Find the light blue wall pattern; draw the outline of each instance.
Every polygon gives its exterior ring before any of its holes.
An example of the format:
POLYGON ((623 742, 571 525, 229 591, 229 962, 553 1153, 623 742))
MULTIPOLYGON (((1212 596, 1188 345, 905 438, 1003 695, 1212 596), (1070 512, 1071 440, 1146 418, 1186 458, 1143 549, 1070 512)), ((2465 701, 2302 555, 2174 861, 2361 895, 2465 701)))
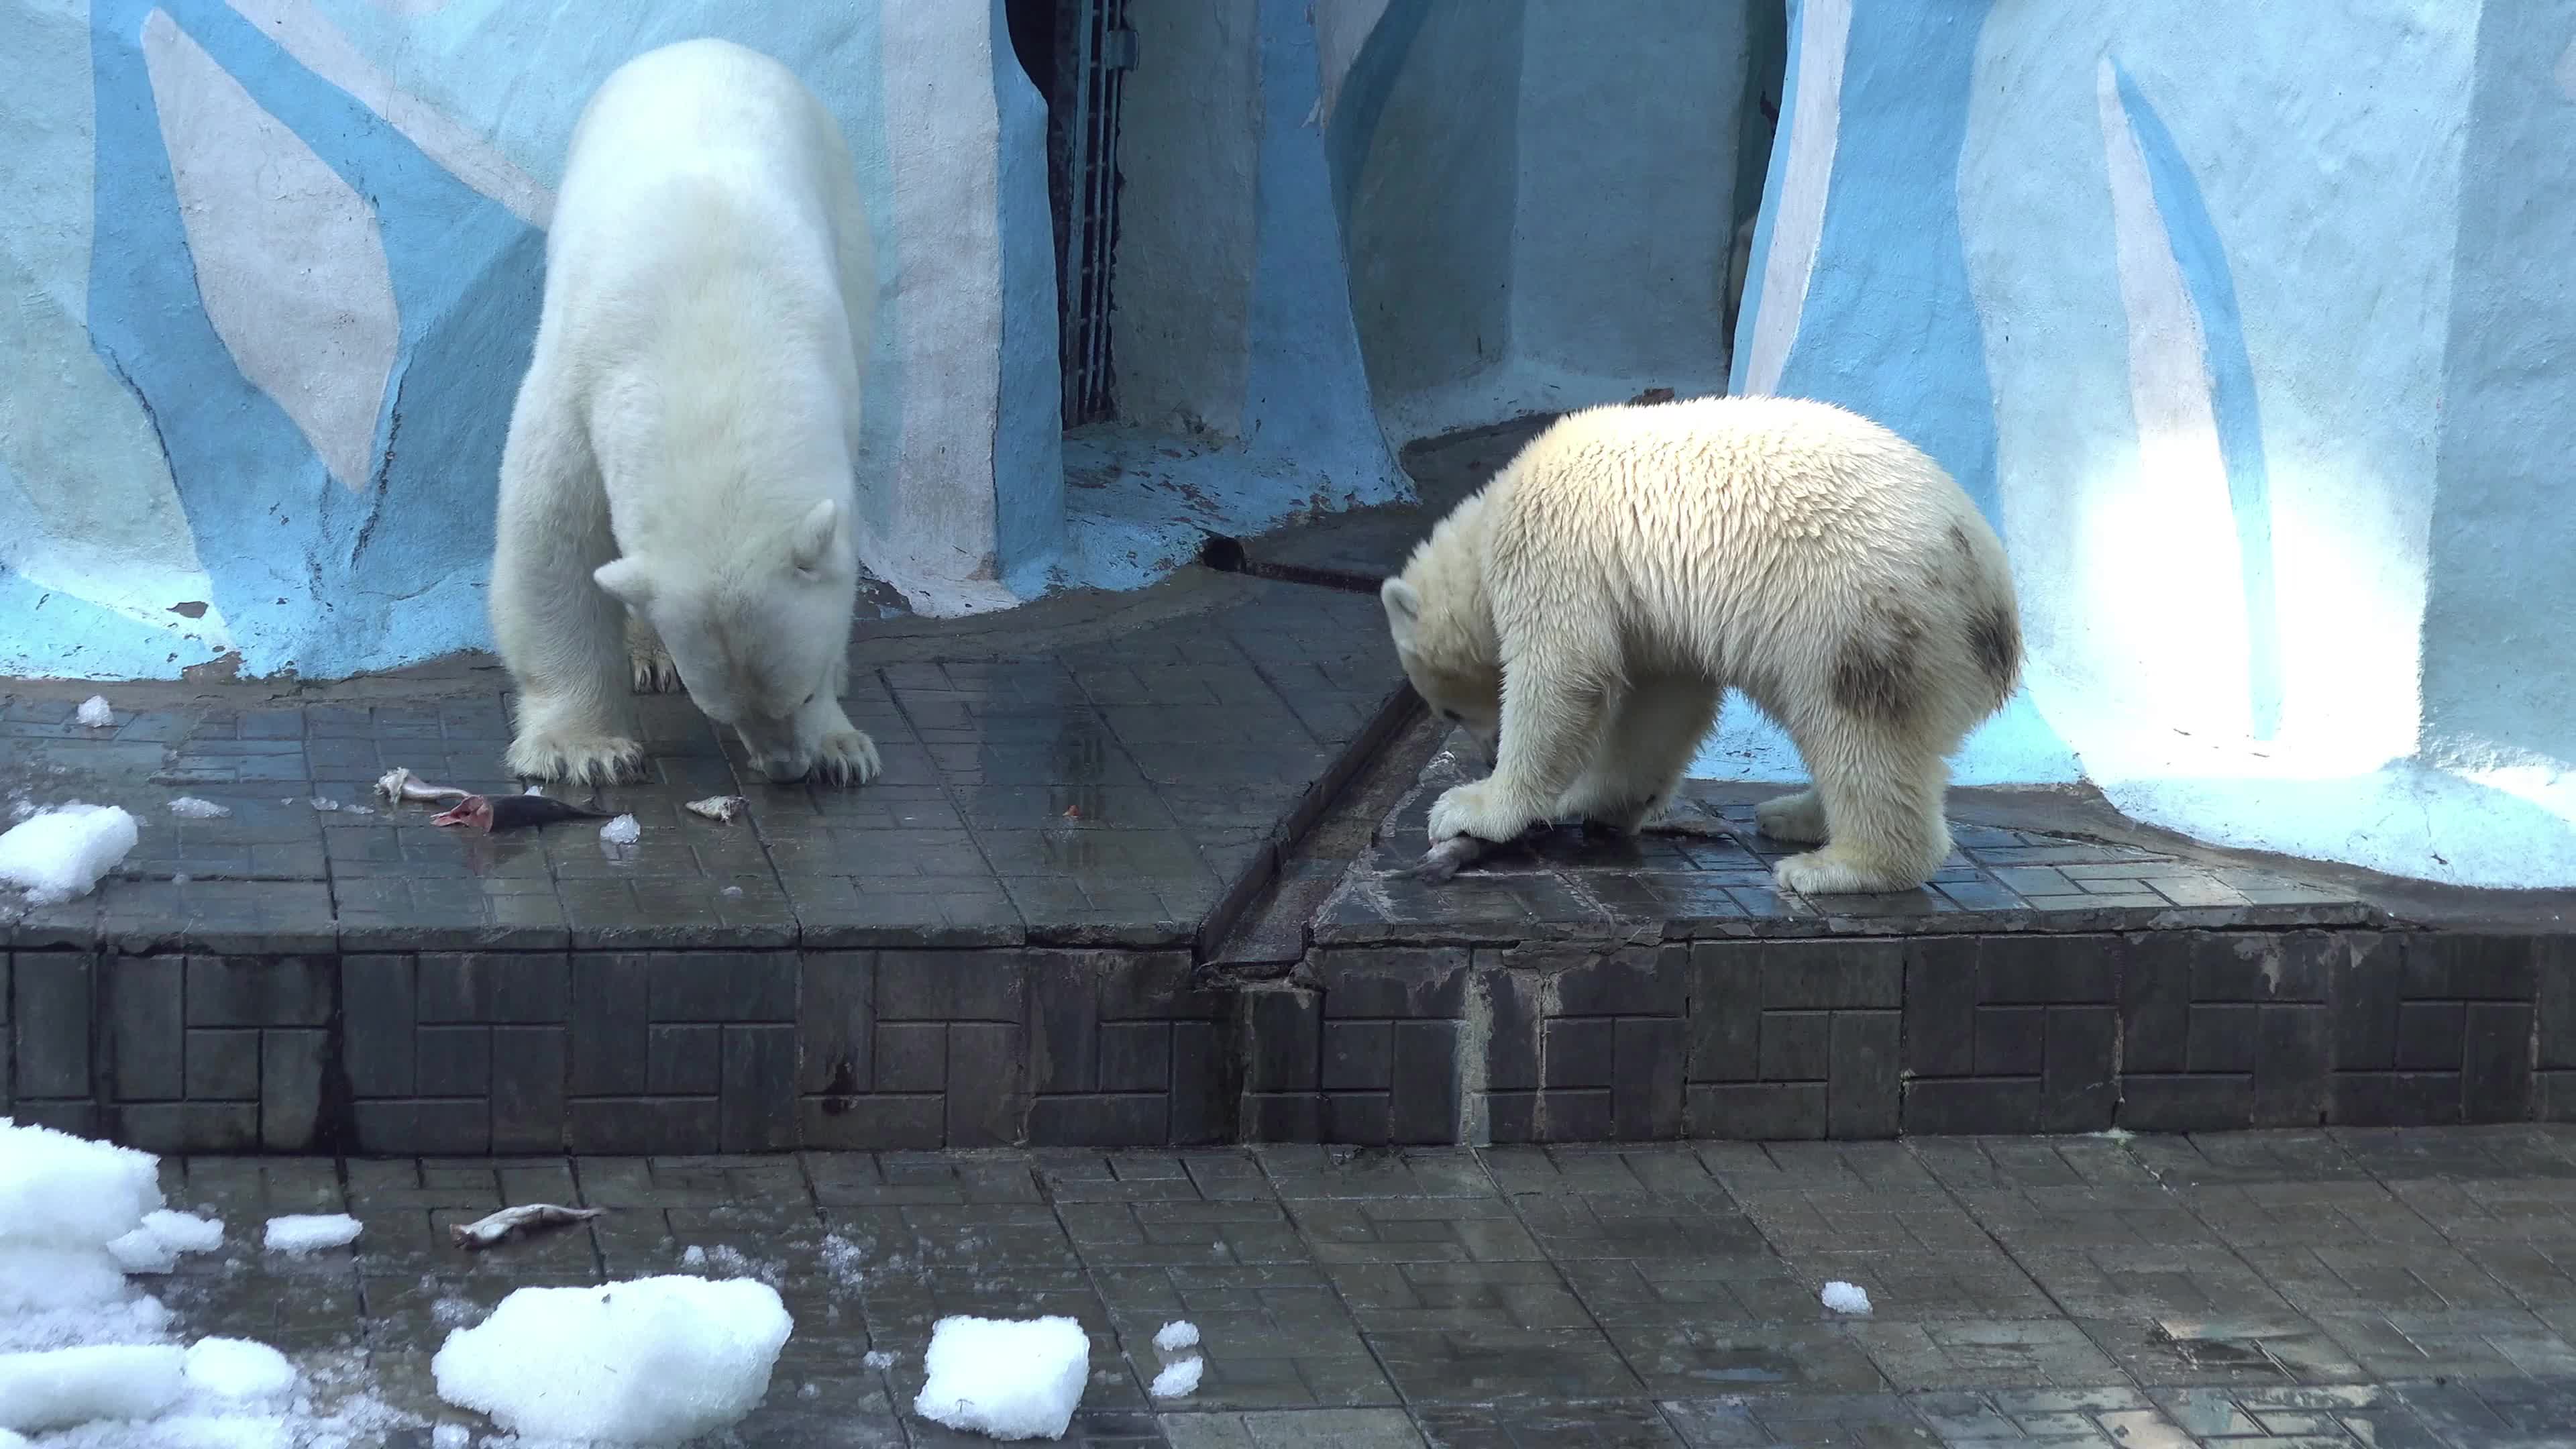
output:
MULTIPOLYGON (((1790 86, 1757 245, 1737 387, 1825 396, 1886 419, 1940 457, 1994 516, 2014 556, 2033 653, 2026 699, 1964 750, 1959 776, 1974 783, 2049 780, 2046 743, 2132 815, 2216 841, 2485 886, 2576 885, 2576 729, 2568 726, 2576 621, 2576 496, 2565 487, 2564 422, 2576 404, 2576 274, 2564 259, 2576 214, 2576 4, 2409 3, 2250 10, 2215 3, 1889 6, 1803 0, 1793 6, 1790 86)), ((1757 732, 1711 749, 1712 774, 1789 775, 1795 764, 1757 732)))

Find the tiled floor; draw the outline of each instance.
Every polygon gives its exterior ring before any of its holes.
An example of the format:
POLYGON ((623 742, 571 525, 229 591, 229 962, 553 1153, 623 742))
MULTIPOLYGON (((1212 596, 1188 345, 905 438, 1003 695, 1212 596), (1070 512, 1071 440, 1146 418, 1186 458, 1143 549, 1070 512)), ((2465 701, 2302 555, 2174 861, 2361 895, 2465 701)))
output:
POLYGON ((232 1235, 223 1254, 190 1261, 162 1290, 185 1332, 260 1336, 422 1420, 383 1442, 413 1445, 441 1418, 427 1362, 446 1334, 518 1286, 683 1271, 758 1275, 779 1286, 797 1323, 765 1406, 738 1430, 742 1444, 779 1447, 958 1443, 908 1412, 930 1326, 941 1314, 1069 1313, 1091 1331, 1095 1361, 1075 1439, 1097 1445, 2103 1445, 2502 1446, 2576 1443, 2576 1128, 2522 1127, 2117 1138, 1922 1139, 1878 1144, 1701 1144, 1638 1149, 837 1155, 756 1158, 391 1161, 200 1159, 164 1163, 172 1201, 221 1213, 232 1235), (445 1227, 509 1201, 578 1201, 610 1210, 597 1223, 471 1257, 447 1245, 445 1227), (354 1248, 292 1263, 243 1246, 265 1214, 345 1209, 367 1224, 354 1248), (1162 1364, 1152 1334, 1173 1317, 1202 1331, 1208 1372, 1195 1396, 1156 1403, 1143 1390, 1162 1364), (1873 1315, 1839 1317, 1816 1300, 1834 1278, 1867 1288, 1873 1315), (884 1374, 860 1363, 872 1347, 897 1356, 884 1374))
POLYGON ((1438 939, 1503 942, 1534 937, 1630 939, 1639 923, 1655 923, 1666 939, 1756 936, 2334 926, 2378 923, 2384 916, 2353 890, 2213 860, 2208 853, 2071 839, 2024 826, 1974 822, 1952 803, 1954 853, 1926 886, 1913 892, 1806 899, 1777 890, 1771 871, 1778 861, 1805 848, 1763 837, 1753 824, 1756 800, 1792 789, 1689 782, 1656 831, 1623 843, 1561 827, 1485 857, 1452 880, 1426 886, 1404 873, 1423 853, 1429 808, 1444 790, 1479 775, 1454 747, 1432 757, 1417 788, 1390 813, 1378 843, 1354 862, 1315 921, 1316 944, 1342 946, 1438 939))

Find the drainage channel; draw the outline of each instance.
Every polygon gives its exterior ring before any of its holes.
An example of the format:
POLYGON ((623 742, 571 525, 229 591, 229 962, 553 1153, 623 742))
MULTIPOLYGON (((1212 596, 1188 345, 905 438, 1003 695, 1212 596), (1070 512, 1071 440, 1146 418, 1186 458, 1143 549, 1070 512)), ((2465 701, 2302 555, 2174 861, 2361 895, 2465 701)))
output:
POLYGON ((1377 595, 1383 583, 1381 576, 1355 571, 1285 563, 1253 558, 1241 540, 1227 536, 1211 534, 1206 537, 1198 554, 1198 562, 1211 570, 1354 593, 1377 595))

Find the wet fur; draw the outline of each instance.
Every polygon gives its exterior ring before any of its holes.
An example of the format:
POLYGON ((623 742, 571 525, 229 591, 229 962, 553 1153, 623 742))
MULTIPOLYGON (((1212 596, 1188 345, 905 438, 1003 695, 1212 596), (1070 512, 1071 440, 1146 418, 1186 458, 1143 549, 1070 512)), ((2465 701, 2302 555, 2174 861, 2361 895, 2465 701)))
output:
POLYGON ((1883 427, 1837 407, 1787 398, 1711 398, 1591 409, 1561 418, 1438 526, 1382 593, 1400 657, 1419 693, 1498 753, 1493 775, 1446 792, 1431 811, 1431 838, 1512 839, 1536 819, 1572 817, 1633 831, 1670 798, 1729 687, 1739 688, 1790 733, 1817 787, 1764 802, 1757 819, 1773 838, 1821 847, 1780 863, 1780 883, 1804 894, 1889 891, 1918 887, 1950 852, 1942 810, 1949 753, 2013 693, 2023 654, 2017 602, 2002 545, 1961 489, 1926 455, 1883 427))

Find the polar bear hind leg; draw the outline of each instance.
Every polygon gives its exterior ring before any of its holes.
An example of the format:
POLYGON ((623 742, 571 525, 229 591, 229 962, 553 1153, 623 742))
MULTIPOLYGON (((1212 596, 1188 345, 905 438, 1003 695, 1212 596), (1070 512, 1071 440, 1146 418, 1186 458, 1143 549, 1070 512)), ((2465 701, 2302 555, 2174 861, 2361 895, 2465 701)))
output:
POLYGON ((516 705, 516 733, 504 760, 516 778, 607 784, 635 772, 643 761, 627 696, 631 678, 620 603, 595 584, 593 570, 617 556, 604 490, 565 393, 548 375, 533 368, 514 409, 502 462, 489 609, 499 651, 522 691, 516 705))
MULTIPOLYGON (((1927 742, 1899 725, 1827 707, 1789 730, 1810 772, 1823 819, 1821 847, 1779 862, 1775 874, 1781 887, 1802 895, 1903 892, 1919 888, 1949 855, 1951 843, 1943 813, 1948 773, 1945 753, 1956 741, 1927 742)), ((1793 796, 1770 802, 1776 823, 1803 834, 1805 807, 1793 796)))

